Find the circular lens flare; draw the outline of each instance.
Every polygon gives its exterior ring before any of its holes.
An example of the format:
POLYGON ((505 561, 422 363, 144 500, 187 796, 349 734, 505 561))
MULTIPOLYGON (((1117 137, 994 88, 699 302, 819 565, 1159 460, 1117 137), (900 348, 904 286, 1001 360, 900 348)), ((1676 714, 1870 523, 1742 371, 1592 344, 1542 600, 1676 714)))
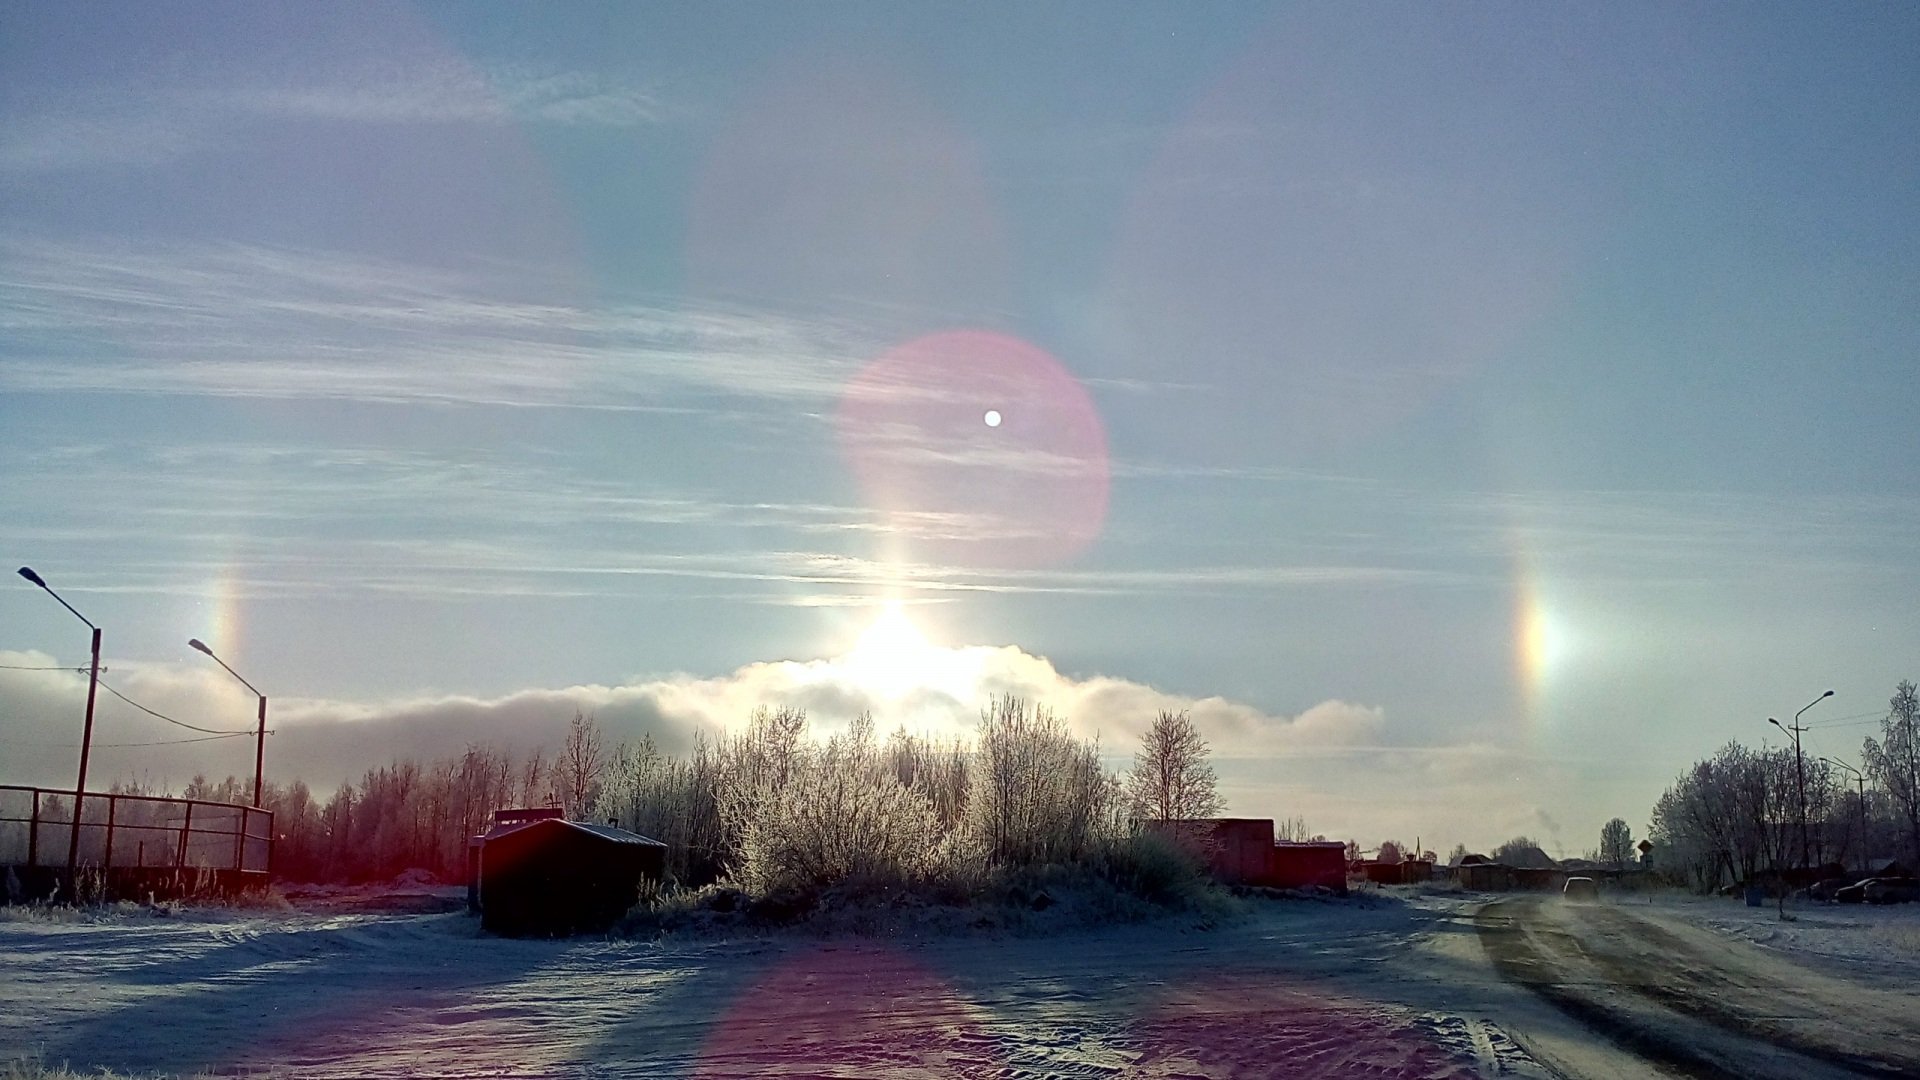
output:
POLYGON ((1004 334, 969 330, 930 334, 899 345, 864 368, 844 389, 837 418, 840 447, 869 504, 886 514, 887 531, 909 558, 946 564, 1026 567, 1059 563, 1083 552, 1100 534, 1107 511, 1110 477, 1105 429, 1088 393, 1057 359, 1032 344, 1004 334))

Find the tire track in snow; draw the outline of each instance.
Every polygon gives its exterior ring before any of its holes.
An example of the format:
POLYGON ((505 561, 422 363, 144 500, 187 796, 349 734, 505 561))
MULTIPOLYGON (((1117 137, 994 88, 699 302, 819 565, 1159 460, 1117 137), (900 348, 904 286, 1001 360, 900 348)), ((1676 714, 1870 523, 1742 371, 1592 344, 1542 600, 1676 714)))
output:
POLYGON ((1806 990, 1819 976, 1749 963, 1728 948, 1700 949, 1652 922, 1616 908, 1563 906, 1530 898, 1489 903, 1475 916, 1482 944, 1500 976, 1524 986, 1598 1032, 1653 1063, 1687 1076, 1723 1078, 1806 1078, 1916 1075, 1920 1063, 1905 1046, 1914 1038, 1889 1022, 1876 1040, 1859 1036, 1860 1012, 1849 1012, 1848 1001, 1862 1008, 1874 1002, 1865 988, 1838 989, 1823 995, 1806 990), (1805 1017, 1780 1015, 1783 1009, 1805 1012, 1805 1017))

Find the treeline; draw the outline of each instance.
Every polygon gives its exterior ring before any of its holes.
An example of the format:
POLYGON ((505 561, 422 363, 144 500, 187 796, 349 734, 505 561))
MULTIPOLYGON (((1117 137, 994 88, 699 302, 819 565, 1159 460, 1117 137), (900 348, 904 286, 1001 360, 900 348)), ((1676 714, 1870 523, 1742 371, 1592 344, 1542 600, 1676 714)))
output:
MULTIPOLYGON (((402 758, 366 772, 358 782, 343 782, 327 799, 316 799, 305 781, 264 783, 262 802, 274 815, 276 838, 273 859, 275 876, 286 881, 351 883, 389 879, 406 869, 421 868, 450 881, 464 872, 465 838, 486 830, 493 809, 511 806, 555 803, 554 764, 537 750, 518 760, 511 751, 485 745, 469 745, 461 754, 428 762, 402 758)), ((251 786, 231 775, 218 783, 197 775, 181 793, 182 797, 241 804, 251 803, 251 786)), ((137 784, 122 784, 112 790, 132 794, 158 794, 137 784)))
MULTIPOLYGON (((557 805, 575 819, 610 821, 667 843, 670 879, 687 886, 726 880, 758 895, 852 881, 969 894, 998 868, 1067 863, 1090 867, 1141 893, 1174 887, 1192 862, 1130 826, 1140 810, 1125 778, 1103 769, 1095 742, 1078 738, 1053 712, 1005 697, 984 709, 973 739, 932 739, 900 730, 881 737, 867 717, 824 739, 812 737, 803 711, 760 709, 735 734, 697 736, 684 757, 662 752, 650 737, 606 751, 594 720, 576 714, 557 753, 521 756, 480 744, 435 762, 400 760, 372 770, 319 801, 301 781, 266 787, 265 802, 276 816, 275 874, 294 881, 381 881, 415 867, 452 881, 463 875, 466 838, 484 831, 494 808, 557 805)), ((1186 746, 1177 764, 1205 782, 1182 787, 1215 806, 1203 743, 1186 746)), ((245 803, 250 793, 233 777, 217 785, 197 776, 187 796, 245 803)), ((1166 760, 1135 763, 1164 776, 1166 760)), ((1178 713, 1160 722, 1186 723, 1178 713)))
POLYGON ((1920 698, 1913 683, 1902 681, 1891 699, 1880 737, 1863 740, 1863 771, 1858 777, 1805 750, 1797 761, 1793 747, 1754 750, 1732 741, 1679 776, 1655 804, 1652 818, 1654 867, 1703 891, 1785 867, 1839 863, 1851 869, 1867 859, 1896 858, 1909 868, 1920 863, 1920 698))

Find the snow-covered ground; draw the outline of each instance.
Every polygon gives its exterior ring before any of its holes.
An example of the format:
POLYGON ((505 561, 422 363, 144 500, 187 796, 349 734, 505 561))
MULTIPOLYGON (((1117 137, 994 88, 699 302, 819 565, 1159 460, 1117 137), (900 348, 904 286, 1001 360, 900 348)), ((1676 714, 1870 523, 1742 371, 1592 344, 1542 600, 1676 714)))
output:
POLYGON ((1186 1077, 1241 1076, 1468 1078, 1490 1074, 1545 1076, 1495 1023, 1452 1006, 1414 942, 1453 929, 1450 912, 1420 905, 1262 902, 1245 920, 1209 931, 1175 921, 1048 936, 990 936, 913 941, 819 940, 793 935, 716 941, 514 941, 483 936, 467 915, 299 914, 0 921, 0 1054, 142 1073, 264 1068, 302 1076, 490 1076, 1186 1077))
POLYGON ((1732 938, 1740 939, 1830 974, 1893 982, 1920 988, 1920 904, 1878 905, 1789 902, 1784 921, 1772 902, 1762 907, 1748 907, 1740 900, 1724 898, 1662 897, 1654 909, 1732 938))
MULTIPOLYGON (((1662 1074, 1643 1045, 1648 1031, 1672 1044, 1697 1029, 1722 1041, 1743 1067, 1727 1075, 1825 1075, 1845 1051, 1814 1029, 1855 1017, 1920 1017, 1920 996, 1883 989, 1899 951, 1916 909, 1818 909, 1784 925, 1771 912, 1713 901, 1572 908, 1553 899, 1404 895, 1351 902, 1255 901, 1244 918, 1208 928, 1181 919, 1087 931, 883 939, 819 938, 797 933, 717 939, 521 941, 487 937, 465 913, 405 914, 344 907, 315 912, 202 912, 159 917, 133 909, 89 919, 0 918, 0 1056, 134 1072, 259 1071, 302 1077, 556 1076, 561 1077, 1290 1077, 1467 1078, 1497 1076, 1639 1077, 1662 1074), (1799 1006, 1836 1015, 1782 1032, 1796 1048, 1774 1061, 1772 1017, 1739 998, 1704 1009, 1670 998, 1674 978, 1652 972, 1656 956, 1681 944, 1662 933, 1698 936, 1688 971, 1727 953, 1727 970, 1755 985, 1794 982, 1795 963, 1836 967, 1799 1006), (1599 1001, 1599 1011, 1567 1008, 1570 992, 1599 1001)), ((1906 1035, 1890 1040, 1887 1061, 1914 1061, 1906 1035)))

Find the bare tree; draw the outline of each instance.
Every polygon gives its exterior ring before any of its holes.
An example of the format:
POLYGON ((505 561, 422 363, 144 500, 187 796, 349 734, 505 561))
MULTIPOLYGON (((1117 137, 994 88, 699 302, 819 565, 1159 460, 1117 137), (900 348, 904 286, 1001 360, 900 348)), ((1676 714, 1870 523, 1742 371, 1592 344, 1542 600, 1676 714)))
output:
POLYGON ((592 807, 597 795, 605 763, 601 734, 596 720, 576 710, 564 742, 560 758, 555 767, 556 778, 562 788, 561 797, 567 816, 576 820, 584 816, 592 807))
POLYGON ((1296 816, 1291 818, 1279 820, 1276 824, 1275 840, 1285 842, 1304 842, 1313 838, 1303 816, 1296 816))
POLYGON ((1628 824, 1624 819, 1616 817, 1607 822, 1602 828, 1599 855, 1601 860, 1611 863, 1617 869, 1622 869, 1632 859, 1632 832, 1628 824))
POLYGON ((551 770, 544 760, 541 749, 536 747, 530 754, 521 771, 519 804, 524 807, 552 804, 551 770))
POLYGON ((1217 778, 1207 759, 1209 748, 1186 712, 1162 711, 1148 728, 1124 785, 1135 815, 1145 820, 1190 820, 1214 817, 1223 805, 1217 791, 1217 778))
POLYGON ((1882 721, 1882 739, 1877 741, 1870 737, 1864 740, 1863 751, 1867 774, 1887 792, 1899 813, 1906 819, 1910 858, 1920 859, 1920 693, 1912 682, 1903 679, 1890 701, 1888 714, 1882 721))

